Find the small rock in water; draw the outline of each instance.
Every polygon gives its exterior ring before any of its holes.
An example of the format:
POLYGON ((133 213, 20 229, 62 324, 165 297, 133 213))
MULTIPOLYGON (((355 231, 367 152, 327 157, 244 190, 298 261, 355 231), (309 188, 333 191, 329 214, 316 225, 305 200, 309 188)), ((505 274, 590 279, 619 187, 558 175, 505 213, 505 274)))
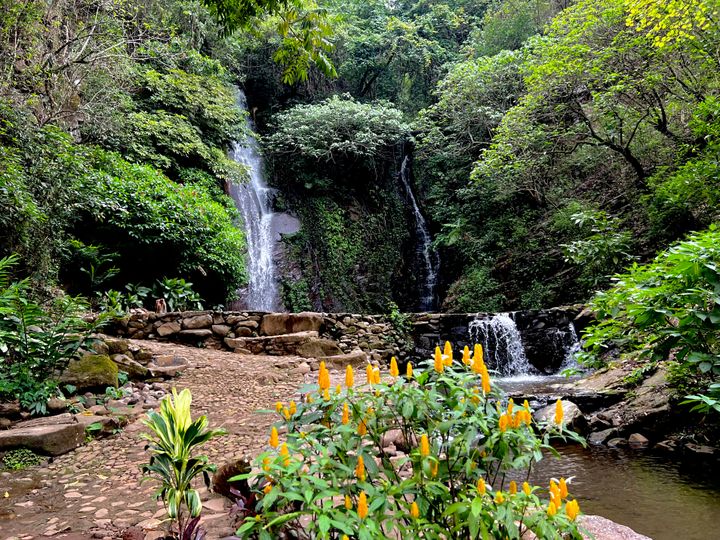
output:
POLYGON ((625 447, 628 443, 627 439, 620 437, 615 437, 617 438, 610 439, 607 443, 608 446, 612 448, 621 447, 625 447))
POLYGON ((649 444, 649 440, 641 434, 637 433, 634 433, 629 436, 628 441, 629 445, 634 448, 641 448, 645 447, 649 444))

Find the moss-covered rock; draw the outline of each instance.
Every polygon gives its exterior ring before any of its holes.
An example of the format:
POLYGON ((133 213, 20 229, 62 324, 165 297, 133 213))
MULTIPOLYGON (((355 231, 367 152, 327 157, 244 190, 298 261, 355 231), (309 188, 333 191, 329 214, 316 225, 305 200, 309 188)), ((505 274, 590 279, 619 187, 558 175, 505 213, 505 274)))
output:
POLYGON ((91 389, 96 388, 103 389, 109 386, 117 386, 118 370, 117 364, 111 360, 110 356, 97 354, 87 354, 78 360, 71 362, 61 375, 59 381, 63 384, 70 384, 74 386, 79 390, 91 389))

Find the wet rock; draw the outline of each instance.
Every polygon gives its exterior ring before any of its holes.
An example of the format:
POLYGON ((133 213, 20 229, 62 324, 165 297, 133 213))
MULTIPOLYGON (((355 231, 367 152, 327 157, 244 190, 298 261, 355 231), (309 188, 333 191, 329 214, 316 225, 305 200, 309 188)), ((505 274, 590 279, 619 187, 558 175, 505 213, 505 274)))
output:
POLYGON ((631 447, 635 448, 639 448, 648 447, 649 441, 646 437, 641 434, 637 433, 632 433, 628 438, 628 442, 631 447))
POLYGON ((109 386, 117 386, 118 366, 107 355, 100 355, 90 354, 82 357, 81 359, 71 362, 59 378, 60 384, 70 384, 79 389, 104 389, 109 386))
POLYGON ((604 517, 593 515, 584 515, 579 518, 581 529, 585 529, 586 533, 583 535, 587 538, 593 538, 596 540, 651 540, 649 537, 642 535, 627 527, 616 523, 604 517))
POLYGON ((48 425, 12 429, 0 432, 0 449, 24 447, 54 456, 66 453, 82 445, 84 441, 84 427, 77 423, 66 423, 68 424, 48 425))
POLYGON ((608 429, 592 433, 588 435, 587 439, 590 444, 598 445, 602 444, 617 433, 617 429, 613 428, 608 429))
POLYGON ((685 446, 686 449, 697 454, 712 455, 716 453, 717 449, 713 447, 705 445, 700 445, 692 443, 686 443, 685 446))
MULTIPOLYGON (((568 427, 577 431, 580 431, 585 428, 587 424, 586 420, 578 406, 572 402, 567 400, 561 400, 563 411, 563 423, 568 427)), ((553 403, 532 413, 537 422, 546 422, 553 423, 554 419, 556 404, 553 403)))
POLYGON ((608 439, 607 445, 612 448, 623 447, 628 445, 628 443, 627 439, 621 437, 617 437, 609 440, 608 439))

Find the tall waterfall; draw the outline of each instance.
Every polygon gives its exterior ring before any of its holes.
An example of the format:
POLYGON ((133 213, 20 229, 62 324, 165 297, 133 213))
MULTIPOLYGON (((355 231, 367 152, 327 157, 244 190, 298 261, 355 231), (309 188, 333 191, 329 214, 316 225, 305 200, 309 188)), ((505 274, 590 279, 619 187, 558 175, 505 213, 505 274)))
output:
POLYGON ((417 254, 424 266, 424 280, 421 290, 419 307, 420 311, 431 311, 435 308, 436 300, 435 291, 437 284, 439 265, 439 258, 432 246, 432 238, 425 219, 420 210, 411 187, 411 177, 410 156, 406 155, 401 165, 400 178, 413 209, 417 242, 417 254))
MULTIPOLYGON (((274 252, 278 235, 274 231, 273 222, 276 215, 272 210, 273 190, 267 186, 263 178, 262 161, 257 142, 253 135, 248 135, 245 140, 234 142, 230 155, 235 161, 244 165, 248 169, 249 181, 239 185, 233 184, 229 185, 229 192, 242 216, 243 220, 248 252, 247 259, 247 267, 249 275, 249 283, 246 291, 240 291, 241 303, 244 309, 264 311, 278 311, 280 305, 274 258, 274 252)), ((238 94, 238 105, 247 111, 247 100, 241 89, 238 94)), ((247 132, 252 134, 254 126, 248 115, 247 122, 247 132)))
POLYGON ((482 343, 485 355, 485 360, 490 368, 499 372, 503 376, 535 373, 536 371, 528 361, 520 334, 514 321, 508 313, 499 313, 490 318, 477 319, 471 322, 469 326, 470 336, 475 343, 482 343))

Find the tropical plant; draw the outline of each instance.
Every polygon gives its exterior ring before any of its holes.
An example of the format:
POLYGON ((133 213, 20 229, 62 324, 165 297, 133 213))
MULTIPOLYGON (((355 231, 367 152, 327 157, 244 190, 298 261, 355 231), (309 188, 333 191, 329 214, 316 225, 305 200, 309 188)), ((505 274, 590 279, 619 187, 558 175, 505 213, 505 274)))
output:
POLYGON ((173 532, 179 540, 198 540, 204 537, 203 532, 198 528, 202 506, 198 490, 193 487, 193 481, 201 474, 208 488, 210 482, 209 473, 215 471, 216 467, 209 462, 207 457, 194 455, 198 447, 214 437, 225 434, 225 429, 208 429, 208 420, 204 415, 192 421, 190 408, 192 399, 191 392, 187 388, 178 393, 173 387, 171 395, 165 396, 160 403, 159 412, 150 411, 144 423, 152 432, 142 435, 149 443, 146 449, 150 450, 151 455, 149 463, 142 465, 141 469, 144 474, 143 480, 151 478, 160 480, 160 486, 156 493, 156 497, 162 500, 165 505, 168 515, 177 529, 173 532))
POLYGON ((152 290, 154 296, 158 298, 164 298, 170 311, 185 311, 190 309, 203 310, 200 296, 192 288, 193 284, 188 282, 181 278, 164 278, 161 280, 157 281, 152 290))
POLYGON ((257 456, 254 472, 235 478, 248 480, 259 499, 253 516, 249 511, 236 534, 242 538, 269 540, 290 529, 310 538, 335 539, 372 539, 405 537, 437 539, 521 538, 529 530, 542 539, 581 538, 576 520, 579 510, 577 501, 568 498, 566 480, 550 481, 548 502, 543 489, 523 481, 534 463, 546 452, 555 453, 549 443, 551 437, 581 439, 565 428, 562 405, 558 402, 555 415, 548 423, 534 427, 529 403, 504 402, 500 391, 492 385, 480 345, 471 356, 466 346, 461 359, 454 358, 449 343, 443 352, 436 348, 435 358, 418 371, 409 363, 403 377, 393 357, 388 375, 382 377, 378 368, 367 365, 365 386, 355 386, 352 366, 347 367, 345 387, 330 388, 329 372, 321 362, 317 385, 306 387, 304 403, 276 404, 279 422, 272 427, 269 443, 272 449, 257 456), (395 457, 390 449, 394 444, 406 454, 395 457), (539 427, 544 435, 538 437, 533 428, 539 427), (288 430, 281 442, 279 429, 288 430))
MULTIPOLYGON (((680 365, 674 371, 695 378, 692 385, 702 394, 705 389, 717 394, 720 377, 720 243, 720 231, 712 225, 707 231, 694 234, 657 256, 655 260, 645 265, 636 264, 627 272, 615 277, 615 284, 610 290, 597 294, 589 306, 597 313, 598 321, 588 327, 584 333, 584 352, 580 359, 591 365, 603 365, 605 352, 615 349, 623 354, 636 353, 652 362, 666 362, 673 359, 680 365)), ((709 404, 708 409, 716 409, 707 399, 695 395, 689 397, 690 401, 709 404)), ((684 381, 674 381, 677 386, 684 381)))
POLYGON ((36 414, 45 414, 47 399, 57 394, 57 383, 54 379, 56 372, 65 368, 67 364, 90 339, 90 335, 102 325, 105 319, 101 316, 89 321, 82 317, 88 310, 87 304, 79 298, 63 297, 57 298, 46 310, 31 299, 29 280, 11 281, 11 272, 19 260, 15 255, 0 259, 0 396, 5 397, 19 398, 22 406, 36 414))

